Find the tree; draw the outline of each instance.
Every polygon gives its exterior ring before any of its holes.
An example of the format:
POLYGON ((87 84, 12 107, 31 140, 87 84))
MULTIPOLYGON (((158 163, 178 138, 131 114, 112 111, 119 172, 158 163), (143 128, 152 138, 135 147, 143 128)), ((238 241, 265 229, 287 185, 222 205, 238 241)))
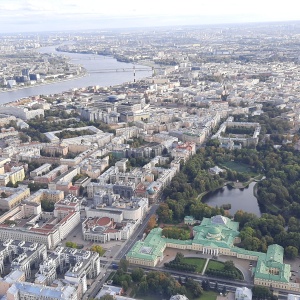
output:
POLYGON ((226 295, 227 291, 225 284, 222 289, 222 292, 223 296, 226 295))
POLYGON ((10 181, 5 185, 8 187, 14 187, 14 184, 10 181))
POLYGON ((125 272, 127 272, 129 264, 129 262, 125 259, 121 259, 119 264, 119 268, 125 272))
POLYGON ((179 263, 183 260, 184 256, 181 252, 177 252, 176 256, 174 260, 176 263, 179 263))
POLYGON ((146 295, 147 294, 149 289, 147 281, 143 281, 139 284, 138 293, 138 294, 142 295, 146 295))
POLYGON ((228 260, 230 261, 225 261, 224 266, 224 270, 229 271, 235 271, 235 266, 232 260, 228 260))
POLYGON ((127 290, 129 286, 128 282, 124 280, 124 281, 121 282, 122 287, 124 291, 128 291, 127 290))
POLYGON ((104 256, 102 255, 106 252, 105 251, 100 245, 94 245, 89 249, 92 251, 97 253, 101 256, 104 256))
POLYGON ((19 137, 22 143, 30 142, 29 141, 29 137, 25 134, 23 132, 19 132, 19 137))
POLYGON ((73 248, 77 249, 78 247, 78 246, 75 242, 67 241, 66 243, 66 247, 73 248))
POLYGON ((144 273, 143 269, 139 268, 136 268, 132 270, 131 275, 132 279, 134 282, 138 282, 142 281, 143 277, 144 277, 144 273))
POLYGON ((258 300, 263 299, 267 299, 271 297, 271 293, 268 287, 261 286, 257 286, 257 285, 253 287, 252 291, 253 295, 253 299, 257 299, 258 300))
POLYGON ((155 215, 152 215, 149 220, 147 226, 147 231, 151 231, 153 228, 157 226, 156 217, 155 215))
POLYGON ((295 259, 297 257, 298 253, 298 249, 296 247, 292 246, 287 246, 285 249, 285 254, 286 258, 293 259, 295 259))
POLYGON ((172 222, 173 218, 173 213, 171 209, 169 207, 167 203, 161 203, 157 211, 157 214, 160 220, 161 221, 167 223, 172 222))
POLYGON ((215 283, 214 289, 217 293, 219 290, 219 288, 217 280, 215 283))
POLYGON ((41 202, 41 206, 43 210, 48 212, 52 212, 54 211, 54 207, 55 203, 51 201, 44 199, 41 202))
POLYGON ((209 280, 203 280, 202 282, 202 286, 203 290, 208 291, 210 290, 210 284, 209 280))
POLYGON ((200 296, 203 292, 202 286, 197 282, 191 278, 188 278, 187 282, 185 284, 186 288, 192 293, 195 298, 200 296))

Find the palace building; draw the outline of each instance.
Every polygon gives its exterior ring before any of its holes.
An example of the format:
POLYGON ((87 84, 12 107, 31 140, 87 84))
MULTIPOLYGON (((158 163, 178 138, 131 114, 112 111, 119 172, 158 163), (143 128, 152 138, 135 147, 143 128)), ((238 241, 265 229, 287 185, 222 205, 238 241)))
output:
MULTIPOLYGON (((258 252, 246 250, 235 246, 235 244, 240 242, 239 233, 239 223, 235 222, 224 216, 218 215, 211 218, 203 218, 201 224, 193 227, 193 239, 187 240, 180 240, 167 238, 162 235, 162 228, 154 228, 143 241, 138 241, 127 254, 127 259, 130 263, 148 266, 156 266, 164 257, 164 252, 167 247, 182 250, 192 250, 215 256, 224 255, 257 262, 255 267, 252 268, 254 284, 266 286, 271 286, 274 288, 290 290, 300 292, 300 285, 297 283, 290 282, 291 268, 289 264, 283 263, 283 257, 284 251, 283 247, 275 244, 268 247, 267 253, 258 252)), ((188 220, 189 224, 194 224, 197 222, 191 217, 186 217, 185 220, 188 220)))

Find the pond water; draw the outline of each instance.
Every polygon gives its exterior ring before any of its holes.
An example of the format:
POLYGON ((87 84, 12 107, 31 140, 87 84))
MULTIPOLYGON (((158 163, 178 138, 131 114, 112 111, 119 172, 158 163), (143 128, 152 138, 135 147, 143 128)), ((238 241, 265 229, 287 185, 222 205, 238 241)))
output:
POLYGON ((241 210, 246 211, 244 212, 252 213, 260 217, 262 212, 261 211, 257 199, 254 195, 254 191, 253 190, 256 182, 251 182, 247 188, 240 189, 236 189, 229 186, 226 186, 215 191, 209 193, 202 197, 202 201, 210 206, 216 206, 221 207, 222 205, 231 204, 231 208, 229 211, 231 215, 234 215, 236 211, 241 210))

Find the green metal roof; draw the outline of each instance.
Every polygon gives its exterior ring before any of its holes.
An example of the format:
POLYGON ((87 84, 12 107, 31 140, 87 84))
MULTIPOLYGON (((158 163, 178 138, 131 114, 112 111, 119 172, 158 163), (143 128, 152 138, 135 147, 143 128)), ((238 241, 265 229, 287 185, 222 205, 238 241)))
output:
POLYGON ((231 251, 239 254, 257 257, 257 266, 253 270, 254 278, 287 283, 289 282, 291 268, 290 265, 283 263, 283 257, 284 251, 283 247, 275 244, 268 247, 267 253, 252 251, 236 247, 233 244, 234 240, 239 234, 238 227, 238 223, 234 222, 227 218, 222 216, 216 216, 212 218, 204 218, 200 225, 194 227, 194 240, 179 240, 162 237, 162 228, 154 228, 148 235, 143 242, 139 241, 135 244, 127 255, 127 258, 133 258, 142 259, 150 261, 154 261, 158 258, 163 257, 163 252, 167 244, 188 245, 199 244, 206 247, 231 249, 231 251))

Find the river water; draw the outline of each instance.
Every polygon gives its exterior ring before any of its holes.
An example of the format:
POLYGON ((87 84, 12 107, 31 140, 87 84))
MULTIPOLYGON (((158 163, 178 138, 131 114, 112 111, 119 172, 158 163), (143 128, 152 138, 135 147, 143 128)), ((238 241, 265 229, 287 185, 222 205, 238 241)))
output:
MULTIPOLYGON (((41 53, 53 53, 66 56, 71 59, 71 63, 80 65, 87 70, 87 75, 83 77, 54 83, 36 86, 10 91, 0 92, 0 104, 2 104, 18 100, 22 98, 38 95, 46 95, 65 92, 73 88, 78 88, 98 85, 102 87, 111 86, 134 81, 133 69, 134 65, 130 63, 119 62, 114 58, 105 56, 89 54, 81 54, 73 53, 57 52, 54 47, 45 47, 38 50, 41 53), (109 69, 116 70, 129 69, 132 68, 132 72, 115 71, 111 72, 107 72, 105 70, 109 69), (106 72, 103 73, 93 73, 101 70, 106 72)), ((136 80, 151 76, 152 68, 139 65, 135 65, 136 69, 141 68, 150 70, 148 71, 136 70, 136 77, 135 75, 136 80)))
POLYGON ((214 207, 217 206, 219 207, 225 204, 231 204, 231 208, 229 211, 231 215, 234 215, 237 210, 242 210, 249 213, 252 213, 258 216, 261 216, 261 212, 258 203, 257 199, 254 195, 253 190, 256 183, 252 181, 247 188, 241 189, 237 189, 227 186, 224 187, 212 192, 210 192, 204 196, 203 195, 202 202, 214 207))

